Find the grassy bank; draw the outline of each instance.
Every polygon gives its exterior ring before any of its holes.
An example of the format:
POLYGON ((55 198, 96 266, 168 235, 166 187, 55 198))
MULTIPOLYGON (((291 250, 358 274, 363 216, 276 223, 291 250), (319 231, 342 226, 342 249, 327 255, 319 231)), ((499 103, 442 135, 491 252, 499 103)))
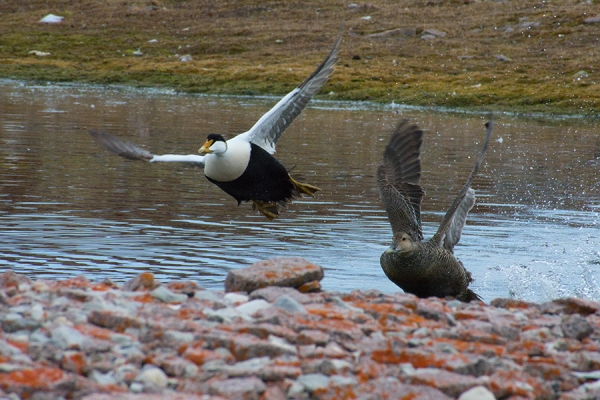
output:
POLYGON ((442 1, 438 0, 376 1, 363 3, 317 0, 308 2, 260 0, 233 1, 125 0, 40 1, 0 0, 0 77, 42 81, 108 83, 169 87, 186 92, 241 94, 283 94, 301 82, 327 54, 344 21, 341 60, 330 81, 321 92, 320 98, 404 103, 425 106, 463 107, 528 112, 600 114, 600 25, 593 17, 600 14, 600 1, 442 1), (64 16, 62 24, 45 24, 37 22, 48 13, 64 16), (191 56, 191 60, 183 62, 181 56, 191 56), (33 50, 50 55, 34 55, 33 50))

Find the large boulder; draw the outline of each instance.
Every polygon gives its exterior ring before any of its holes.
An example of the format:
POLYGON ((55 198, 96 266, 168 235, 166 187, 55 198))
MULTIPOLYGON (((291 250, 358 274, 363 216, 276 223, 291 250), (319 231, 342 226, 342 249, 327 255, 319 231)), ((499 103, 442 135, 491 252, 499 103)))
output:
POLYGON ((251 292, 257 289, 272 286, 289 287, 298 288, 307 283, 315 281, 320 281, 324 276, 324 272, 322 267, 314 264, 301 257, 295 257, 285 258, 281 257, 257 262, 249 267, 230 271, 225 281, 225 290, 228 292, 251 292))

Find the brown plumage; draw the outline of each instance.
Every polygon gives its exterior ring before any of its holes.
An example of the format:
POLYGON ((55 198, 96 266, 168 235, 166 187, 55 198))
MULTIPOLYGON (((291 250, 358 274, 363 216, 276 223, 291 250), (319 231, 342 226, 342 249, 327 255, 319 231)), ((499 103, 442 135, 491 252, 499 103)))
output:
POLYGON ((441 297, 451 296, 462 301, 481 300, 481 298, 467 287, 474 280, 460 261, 454 257, 453 248, 458 242, 469 211, 475 203, 474 191, 469 187, 484 157, 492 131, 492 124, 488 121, 483 147, 465 184, 447 212, 435 235, 427 241, 423 241, 420 211, 421 202, 424 192, 420 184, 421 172, 420 149, 422 142, 423 131, 403 119, 392 134, 383 156, 383 164, 378 167, 377 177, 381 198, 393 231, 393 244, 381 255, 380 262, 387 277, 406 292, 411 293, 423 298, 432 296, 441 297))

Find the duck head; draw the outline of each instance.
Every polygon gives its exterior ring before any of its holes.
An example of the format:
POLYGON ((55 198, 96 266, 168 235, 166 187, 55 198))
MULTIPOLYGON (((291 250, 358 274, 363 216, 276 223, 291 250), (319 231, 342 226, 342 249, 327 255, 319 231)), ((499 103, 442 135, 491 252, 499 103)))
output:
POLYGON ((228 147, 226 142, 222 135, 216 134, 209 134, 205 142, 198 152, 202 154, 222 154, 226 152, 228 147))
POLYGON ((389 254, 398 253, 406 255, 410 253, 415 250, 416 246, 415 242, 412 237, 408 234, 403 232, 399 232, 394 235, 392 244, 385 252, 385 254, 389 254))

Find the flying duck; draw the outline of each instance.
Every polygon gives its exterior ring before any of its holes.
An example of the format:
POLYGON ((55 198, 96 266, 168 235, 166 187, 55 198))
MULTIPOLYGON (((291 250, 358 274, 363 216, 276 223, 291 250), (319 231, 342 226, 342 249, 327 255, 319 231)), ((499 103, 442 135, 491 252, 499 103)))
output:
POLYGON ((239 205, 243 202, 252 201, 254 210, 258 210, 270 220, 278 217, 280 207, 303 195, 313 196, 320 188, 309 184, 299 182, 290 176, 289 172, 273 155, 276 143, 286 129, 302 111, 307 104, 327 81, 338 59, 341 37, 338 37, 331 51, 317 69, 298 86, 284 97, 269 111, 260 118, 251 129, 228 140, 219 134, 210 133, 199 151, 200 155, 155 155, 128 142, 124 142, 114 136, 102 131, 91 131, 92 136, 107 149, 125 158, 153 162, 189 162, 203 165, 205 177, 235 199, 239 205))
POLYGON ((422 142, 423 130, 403 119, 392 133, 383 155, 383 162, 377 169, 377 181, 382 201, 393 232, 393 240, 391 245, 380 257, 381 266, 387 277, 406 292, 411 293, 423 298, 434 296, 443 298, 449 296, 465 302, 482 299, 467 286, 474 280, 462 264, 454 255, 453 248, 459 241, 468 213, 475 203, 475 194, 470 185, 482 162, 487 149, 492 130, 492 121, 486 123, 486 133, 482 149, 466 182, 448 210, 437 231, 431 239, 424 241, 421 223, 420 207, 424 192, 421 186, 421 169, 420 150, 422 142))

